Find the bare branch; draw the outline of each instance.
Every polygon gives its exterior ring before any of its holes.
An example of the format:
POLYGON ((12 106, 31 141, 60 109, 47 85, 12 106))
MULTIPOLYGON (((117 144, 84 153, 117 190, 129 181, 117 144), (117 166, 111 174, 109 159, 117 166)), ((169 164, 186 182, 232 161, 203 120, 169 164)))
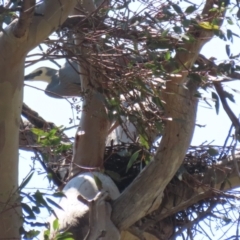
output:
POLYGON ((30 108, 24 103, 23 102, 22 111, 22 115, 32 124, 36 127, 38 128, 51 127, 51 128, 55 125, 52 123, 50 123, 46 121, 35 111, 30 108))

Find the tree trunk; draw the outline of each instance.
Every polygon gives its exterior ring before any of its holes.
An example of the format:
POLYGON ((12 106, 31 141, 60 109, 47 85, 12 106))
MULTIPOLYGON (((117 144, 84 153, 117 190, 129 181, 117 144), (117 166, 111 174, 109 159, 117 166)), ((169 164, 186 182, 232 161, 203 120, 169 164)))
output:
POLYGON ((12 37, 10 31, 5 34, 0 34, 0 71, 1 75, 0 80, 0 157, 0 202, 0 238, 19 238, 19 228, 22 224, 20 203, 16 200, 18 196, 17 188, 18 186, 18 167, 19 126, 23 94, 23 76, 25 55, 18 51, 17 44, 21 43, 12 37))
MULTIPOLYGON (((20 16, 19 21, 14 21, 0 33, 0 71, 1 75, 0 80, 0 194, 0 239, 19 239, 19 228, 22 224, 22 215, 19 201, 17 201, 19 193, 17 189, 18 185, 18 157, 20 116, 22 106, 23 92, 24 63, 27 52, 37 45, 53 32, 65 20, 76 3, 72 0, 66 1, 53 0, 51 1, 45 1, 36 9, 42 12, 43 16, 33 16, 33 10, 27 18, 20 16)), ((21 12, 25 17, 26 11, 21 12)))

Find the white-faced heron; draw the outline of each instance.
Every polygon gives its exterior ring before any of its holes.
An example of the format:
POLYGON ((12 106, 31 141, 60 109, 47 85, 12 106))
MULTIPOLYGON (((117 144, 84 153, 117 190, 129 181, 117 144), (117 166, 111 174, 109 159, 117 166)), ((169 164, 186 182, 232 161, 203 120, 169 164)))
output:
POLYGON ((79 75, 77 71, 77 63, 73 62, 70 62, 70 64, 67 60, 64 65, 58 70, 56 70, 52 68, 46 67, 42 67, 35 70, 29 74, 24 77, 24 81, 43 81, 48 83, 48 84, 45 90, 45 93, 51 97, 57 98, 66 97, 76 97, 81 95, 81 84, 79 75))

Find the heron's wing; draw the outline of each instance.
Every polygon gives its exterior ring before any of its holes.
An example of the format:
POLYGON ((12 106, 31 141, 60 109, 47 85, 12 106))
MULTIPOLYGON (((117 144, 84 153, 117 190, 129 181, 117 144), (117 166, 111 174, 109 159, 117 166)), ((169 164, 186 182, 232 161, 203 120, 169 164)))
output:
POLYGON ((64 83, 64 84, 68 82, 69 83, 74 83, 80 85, 80 76, 79 76, 77 63, 72 61, 69 63, 67 60, 64 65, 62 67, 59 72, 59 77, 60 81, 64 83))
POLYGON ((78 74, 68 62, 66 62, 63 66, 52 78, 52 82, 47 86, 46 93, 48 95, 55 98, 68 97, 76 97, 81 95, 81 88, 80 79, 78 74))
POLYGON ((62 86, 60 86, 59 71, 57 73, 52 76, 52 80, 47 86, 45 90, 45 94, 46 94, 51 97, 56 98, 61 98, 65 95, 63 95, 64 91, 64 87, 62 86))

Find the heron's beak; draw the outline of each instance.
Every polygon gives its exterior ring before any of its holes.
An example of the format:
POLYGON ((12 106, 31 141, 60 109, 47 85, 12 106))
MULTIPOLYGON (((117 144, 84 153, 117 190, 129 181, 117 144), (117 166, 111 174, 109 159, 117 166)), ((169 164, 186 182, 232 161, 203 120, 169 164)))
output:
POLYGON ((24 77, 24 81, 34 81, 35 79, 33 78, 37 78, 35 77, 40 76, 36 73, 31 73, 25 76, 24 77))
POLYGON ((45 82, 49 84, 50 83, 52 79, 50 78, 52 77, 44 74, 43 75, 41 69, 40 71, 32 73, 29 74, 24 76, 24 81, 40 81, 45 82))

